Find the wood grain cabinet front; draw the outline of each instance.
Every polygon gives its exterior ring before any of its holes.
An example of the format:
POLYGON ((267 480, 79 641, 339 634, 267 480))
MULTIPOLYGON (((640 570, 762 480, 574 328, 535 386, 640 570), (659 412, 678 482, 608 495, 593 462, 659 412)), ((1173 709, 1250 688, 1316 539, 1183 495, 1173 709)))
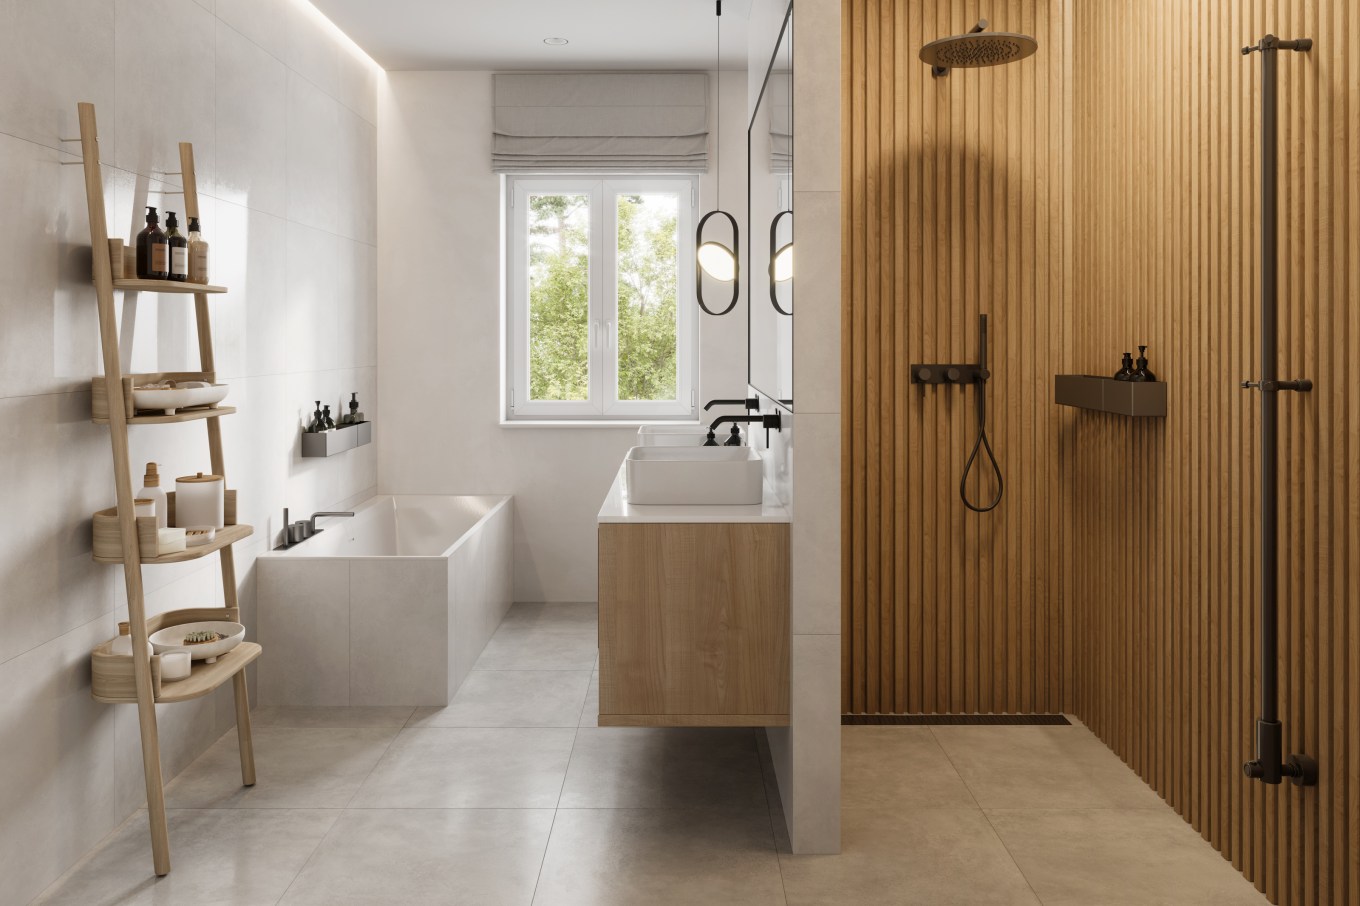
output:
POLYGON ((599 574, 600 726, 779 726, 788 724, 789 680, 789 525, 781 523, 607 523, 599 525, 599 574))

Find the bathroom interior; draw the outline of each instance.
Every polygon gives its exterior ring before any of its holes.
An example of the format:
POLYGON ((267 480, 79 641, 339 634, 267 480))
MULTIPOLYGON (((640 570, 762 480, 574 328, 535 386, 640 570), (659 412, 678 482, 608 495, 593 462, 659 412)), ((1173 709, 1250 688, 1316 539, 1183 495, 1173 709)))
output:
POLYGON ((1360 7, 1351 0, 620 0, 309 0, 13 0, 0 7, 0 194, 8 203, 0 329, 0 494, 18 515, 0 534, 0 903, 89 904, 1256 904, 1360 906, 1360 472, 1360 306, 1360 7))

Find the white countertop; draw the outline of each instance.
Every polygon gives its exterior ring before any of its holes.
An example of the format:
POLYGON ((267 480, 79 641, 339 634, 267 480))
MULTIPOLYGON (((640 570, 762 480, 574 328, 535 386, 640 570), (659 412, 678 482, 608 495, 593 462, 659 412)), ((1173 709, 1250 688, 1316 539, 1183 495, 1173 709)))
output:
POLYGON ((598 523, 790 523, 791 519, 788 509, 779 502, 768 482, 764 482, 762 503, 758 505, 632 505, 627 502, 625 468, 622 464, 597 516, 598 523))

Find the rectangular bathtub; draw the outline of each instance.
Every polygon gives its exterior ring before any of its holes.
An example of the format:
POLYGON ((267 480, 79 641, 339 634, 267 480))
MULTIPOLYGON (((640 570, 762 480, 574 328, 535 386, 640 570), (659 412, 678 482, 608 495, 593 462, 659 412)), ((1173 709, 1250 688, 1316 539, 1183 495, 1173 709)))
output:
POLYGON ((257 559, 258 637, 265 651, 259 662, 257 698, 263 706, 386 705, 445 705, 452 698, 511 604, 512 498, 507 496, 375 496, 354 509, 353 518, 321 518, 320 533, 288 550, 264 553, 257 559))

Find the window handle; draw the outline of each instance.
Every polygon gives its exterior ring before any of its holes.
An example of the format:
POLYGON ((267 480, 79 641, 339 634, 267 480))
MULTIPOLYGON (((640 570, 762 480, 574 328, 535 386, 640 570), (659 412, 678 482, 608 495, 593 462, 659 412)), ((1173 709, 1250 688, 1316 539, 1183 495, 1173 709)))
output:
POLYGON ((610 321, 607 324, 605 339, 605 345, 608 350, 614 343, 614 322, 610 321))

